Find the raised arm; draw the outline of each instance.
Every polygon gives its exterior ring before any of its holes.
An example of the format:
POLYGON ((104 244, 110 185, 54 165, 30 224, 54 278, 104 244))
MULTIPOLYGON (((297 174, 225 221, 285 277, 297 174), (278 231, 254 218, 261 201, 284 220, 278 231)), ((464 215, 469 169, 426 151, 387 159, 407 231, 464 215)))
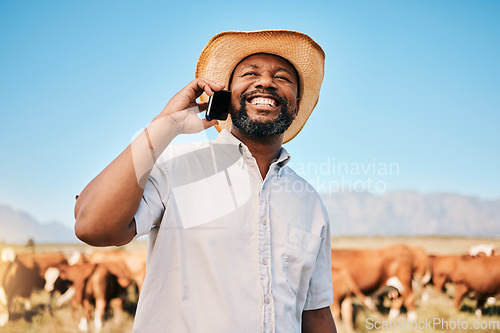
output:
POLYGON ((97 176, 88 184, 78 197, 75 207, 75 232, 77 237, 84 242, 94 246, 101 246, 122 245, 128 243, 136 234, 135 222, 133 218, 138 209, 147 179, 156 160, 174 137, 181 133, 195 133, 217 124, 216 120, 209 121, 198 118, 195 111, 202 111, 206 109, 206 103, 196 103, 196 99, 204 92, 209 95, 222 89, 223 85, 204 79, 196 79, 187 85, 169 101, 163 110, 131 144, 97 176))

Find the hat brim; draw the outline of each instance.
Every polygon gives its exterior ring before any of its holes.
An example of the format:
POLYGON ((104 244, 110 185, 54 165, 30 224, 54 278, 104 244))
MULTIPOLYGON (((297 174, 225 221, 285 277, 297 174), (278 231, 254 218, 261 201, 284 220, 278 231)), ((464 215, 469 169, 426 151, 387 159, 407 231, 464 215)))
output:
MULTIPOLYGON (((298 73, 300 82, 300 95, 299 110, 296 118, 284 134, 284 143, 290 140, 298 134, 306 122, 317 103, 324 74, 324 62, 325 56, 324 52, 318 44, 308 36, 298 32, 286 30, 263 30, 250 32, 232 31, 223 32, 213 37, 204 48, 199 58, 195 74, 195 78, 205 78, 223 84, 228 88, 230 78, 237 65, 244 59, 253 54, 264 53, 276 55, 286 59, 294 66, 298 73)), ((216 127, 219 132, 225 128, 230 131, 232 123, 230 115, 226 121, 220 121, 216 127)), ((209 98, 204 94, 199 99, 205 101, 209 98)))

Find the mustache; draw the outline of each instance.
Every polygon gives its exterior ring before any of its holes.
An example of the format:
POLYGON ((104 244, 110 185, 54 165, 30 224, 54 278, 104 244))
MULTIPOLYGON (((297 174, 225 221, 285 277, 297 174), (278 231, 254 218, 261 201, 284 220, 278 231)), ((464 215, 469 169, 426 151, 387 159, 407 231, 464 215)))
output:
POLYGON ((245 93, 241 96, 240 103, 242 104, 244 103, 255 95, 259 95, 263 94, 272 96, 274 98, 278 101, 279 105, 286 105, 287 101, 282 97, 277 94, 274 90, 262 89, 257 89, 250 92, 245 93))

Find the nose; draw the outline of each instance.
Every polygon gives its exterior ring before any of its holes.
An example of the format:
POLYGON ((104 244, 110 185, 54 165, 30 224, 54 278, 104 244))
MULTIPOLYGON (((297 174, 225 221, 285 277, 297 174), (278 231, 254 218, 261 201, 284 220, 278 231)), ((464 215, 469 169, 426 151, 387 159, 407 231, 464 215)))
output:
POLYGON ((272 75, 267 72, 263 72, 258 78, 255 83, 255 87, 258 88, 266 89, 268 88, 277 89, 277 87, 272 75))

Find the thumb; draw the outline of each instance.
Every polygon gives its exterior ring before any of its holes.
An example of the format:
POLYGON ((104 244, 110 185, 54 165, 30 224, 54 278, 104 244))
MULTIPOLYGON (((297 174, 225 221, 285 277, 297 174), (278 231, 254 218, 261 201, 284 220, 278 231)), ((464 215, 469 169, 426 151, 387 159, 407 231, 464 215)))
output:
POLYGON ((206 119, 202 119, 203 125, 205 129, 207 129, 211 127, 219 124, 218 121, 219 120, 214 119, 209 121, 206 119))

